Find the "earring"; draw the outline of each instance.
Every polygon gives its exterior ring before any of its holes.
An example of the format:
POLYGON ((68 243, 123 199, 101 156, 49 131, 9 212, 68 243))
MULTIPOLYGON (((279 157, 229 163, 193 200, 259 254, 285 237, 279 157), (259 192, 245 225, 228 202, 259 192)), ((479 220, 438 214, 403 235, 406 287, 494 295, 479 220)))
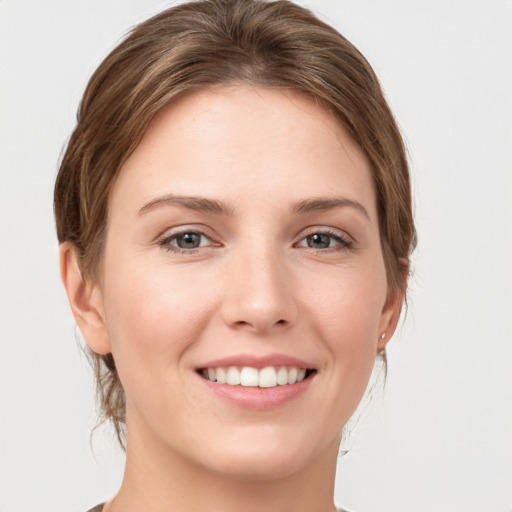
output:
POLYGON ((386 337, 386 333, 384 333, 386 332, 382 333, 380 337, 380 341, 384 341, 385 337, 386 337))

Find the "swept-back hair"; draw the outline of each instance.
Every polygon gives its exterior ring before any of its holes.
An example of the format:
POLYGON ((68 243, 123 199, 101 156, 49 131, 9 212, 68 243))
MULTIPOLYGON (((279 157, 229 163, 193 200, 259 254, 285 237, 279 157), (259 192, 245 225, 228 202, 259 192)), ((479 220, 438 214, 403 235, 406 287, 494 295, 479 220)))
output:
MULTIPOLYGON (((180 96, 210 87, 240 83, 263 87, 301 91, 335 115, 367 157, 371 167, 377 202, 381 242, 390 292, 406 287, 408 259, 417 239, 413 221, 408 166, 403 141, 375 74, 367 61, 355 47, 334 29, 314 16, 310 11, 286 0, 203 0, 182 4, 162 12, 135 27, 121 43, 105 58, 88 83, 79 110, 77 123, 62 160, 55 187, 54 207, 59 242, 69 241, 77 248, 83 279, 98 279, 106 231, 109 194, 123 164, 140 142, 150 122, 161 109, 180 96)), ((125 411, 124 393, 112 355, 91 354, 103 419, 111 419, 122 444, 124 435, 125 411)))

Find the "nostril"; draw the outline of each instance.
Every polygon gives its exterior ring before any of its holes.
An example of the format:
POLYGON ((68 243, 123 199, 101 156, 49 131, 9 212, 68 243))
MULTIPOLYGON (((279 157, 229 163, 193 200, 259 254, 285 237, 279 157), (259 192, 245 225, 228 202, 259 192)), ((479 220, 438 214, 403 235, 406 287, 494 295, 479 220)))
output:
POLYGON ((281 319, 277 322, 275 323, 279 324, 283 324, 287 322, 283 319, 281 319))

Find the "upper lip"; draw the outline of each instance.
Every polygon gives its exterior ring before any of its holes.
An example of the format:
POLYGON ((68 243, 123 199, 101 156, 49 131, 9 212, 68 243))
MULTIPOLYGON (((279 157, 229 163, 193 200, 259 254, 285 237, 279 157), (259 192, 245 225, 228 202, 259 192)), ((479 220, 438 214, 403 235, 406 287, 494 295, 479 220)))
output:
POLYGON ((209 361, 197 367, 202 369, 234 366, 241 367, 252 367, 260 369, 265 367, 272 366, 278 367, 283 366, 297 367, 300 369, 315 369, 314 365, 301 359, 287 355, 275 353, 262 356, 258 356, 246 354, 233 355, 226 357, 209 361))

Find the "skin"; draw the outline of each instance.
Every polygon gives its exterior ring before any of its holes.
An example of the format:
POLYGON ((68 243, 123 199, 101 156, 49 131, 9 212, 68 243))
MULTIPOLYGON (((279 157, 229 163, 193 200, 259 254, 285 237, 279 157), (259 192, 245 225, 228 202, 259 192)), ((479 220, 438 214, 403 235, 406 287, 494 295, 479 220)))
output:
POLYGON ((75 317, 88 346, 97 353, 112 352, 127 396, 127 463, 121 491, 105 509, 116 512, 177 510, 198 511, 334 511, 332 499, 340 431, 358 405, 370 377, 376 354, 381 351, 395 330, 403 293, 389 294, 380 243, 375 193, 367 160, 339 123, 325 110, 298 92, 234 86, 190 94, 169 106, 154 119, 140 145, 125 163, 111 193, 106 241, 99 283, 82 280, 72 245, 61 245, 61 272, 75 317), (210 394, 196 371, 199 364, 236 354, 266 355, 275 353, 299 357, 317 369, 305 392, 282 406, 265 410, 244 409, 210 394), (226 212, 200 211, 165 200, 170 194, 205 198, 223 203, 226 212), (202 233, 199 248, 180 250, 173 236, 178 231, 202 233), (305 201, 343 198, 340 205, 297 212, 297 205, 305 201), (312 244, 313 233, 323 233, 329 247, 312 244))

